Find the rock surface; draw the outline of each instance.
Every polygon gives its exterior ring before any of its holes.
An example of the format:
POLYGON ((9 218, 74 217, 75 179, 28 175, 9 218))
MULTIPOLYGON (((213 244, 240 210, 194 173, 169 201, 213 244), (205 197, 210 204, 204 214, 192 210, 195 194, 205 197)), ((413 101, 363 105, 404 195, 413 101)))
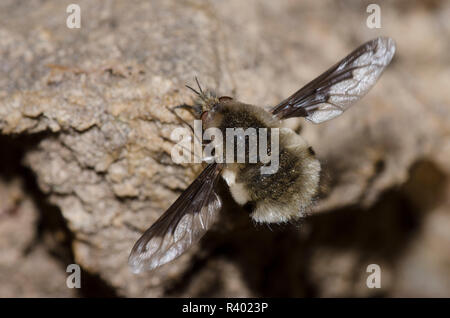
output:
MULTIPOLYGON (((366 28, 366 4, 358 2, 234 1, 137 1, 131 5, 124 1, 78 1, 82 11, 81 29, 66 28, 66 1, 29 1, 26 6, 12 0, 0 3, 0 132, 8 138, 1 151, 10 151, 11 142, 23 150, 23 164, 34 173, 40 190, 57 209, 49 211, 55 215, 61 213, 71 236, 69 251, 87 275, 95 276, 111 295, 130 296, 450 296, 450 232, 449 185, 450 161, 450 63, 448 56, 450 45, 450 3, 443 1, 414 2, 400 1, 382 5, 382 30, 366 28), (224 229, 216 228, 205 236, 204 240, 179 259, 156 272, 135 276, 127 268, 127 256, 136 239, 176 198, 198 173, 199 166, 175 165, 170 158, 171 142, 167 141, 173 129, 181 125, 167 108, 192 101, 192 94, 183 86, 197 76, 204 85, 245 102, 263 106, 273 105, 319 74, 360 44, 379 35, 388 35, 397 41, 397 52, 394 60, 373 90, 359 103, 340 118, 318 126, 297 119, 286 123, 299 129, 315 150, 324 166, 324 193, 309 217, 298 226, 254 227, 243 212, 223 215, 224 229), (382 289, 368 289, 365 285, 367 264, 380 264, 383 276, 382 289), (36 136, 32 144, 8 136, 36 136)), ((41 238, 41 247, 31 254, 19 256, 23 243, 4 243, 14 255, 6 264, 49 263, 47 271, 52 268, 48 245, 54 245, 41 238)), ((44 287, 47 281, 31 283, 30 292, 13 289, 8 296, 76 295, 65 287, 65 279, 58 279, 61 284, 47 292, 44 287)), ((13 279, 3 265, 0 269, 1 282, 13 286, 26 285, 27 269, 20 270, 13 279)), ((50 214, 43 205, 38 203, 39 209, 22 220, 7 220, 11 225, 25 223, 31 234, 36 214, 50 214)), ((13 230, 1 220, 0 237, 15 241, 13 230)), ((0 194, 11 200, 15 186, 2 181, 0 194)), ((59 276, 63 275, 67 261, 61 261, 59 276)), ((93 293, 84 287, 84 294, 93 293)))

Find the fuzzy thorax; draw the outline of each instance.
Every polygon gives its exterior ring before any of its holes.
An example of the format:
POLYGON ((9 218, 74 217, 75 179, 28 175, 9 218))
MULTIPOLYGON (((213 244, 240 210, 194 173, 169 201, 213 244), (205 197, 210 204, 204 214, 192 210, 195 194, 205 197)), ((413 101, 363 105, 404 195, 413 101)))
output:
POLYGON ((222 176, 229 186, 231 194, 236 202, 241 205, 251 202, 256 207, 250 215, 254 221, 260 223, 282 223, 294 220, 305 215, 305 211, 312 203, 318 191, 321 167, 319 162, 312 153, 303 138, 288 128, 280 128, 280 135, 280 168, 274 175, 261 175, 259 165, 227 164, 222 176))

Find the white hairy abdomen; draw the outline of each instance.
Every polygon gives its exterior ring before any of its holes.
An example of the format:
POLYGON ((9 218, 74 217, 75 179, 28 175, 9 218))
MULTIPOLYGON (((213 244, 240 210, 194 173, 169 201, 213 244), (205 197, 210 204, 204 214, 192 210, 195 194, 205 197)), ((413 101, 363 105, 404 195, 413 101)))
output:
POLYGON ((245 187, 244 183, 236 183, 236 173, 233 169, 227 168, 225 168, 222 174, 222 176, 228 185, 231 193, 234 199, 238 204, 243 205, 249 201, 249 194, 246 188, 245 187))

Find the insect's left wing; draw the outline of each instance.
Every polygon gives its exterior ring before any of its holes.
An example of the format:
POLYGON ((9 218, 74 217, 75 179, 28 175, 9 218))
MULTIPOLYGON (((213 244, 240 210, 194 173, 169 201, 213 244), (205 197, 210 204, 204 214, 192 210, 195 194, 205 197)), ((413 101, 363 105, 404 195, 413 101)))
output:
POLYGON ((215 220, 222 205, 220 198, 215 191, 219 176, 222 169, 222 165, 215 163, 210 163, 202 172, 180 196, 168 209, 141 237, 135 244, 129 256, 129 266, 134 273, 138 273, 146 270, 151 270, 169 262, 179 256, 194 243, 198 241, 206 232, 215 220))
POLYGON ((272 113, 280 119, 284 119, 294 117, 304 117, 314 123, 320 123, 331 119, 341 114, 354 103, 366 94, 375 83, 385 68, 390 62, 395 52, 395 43, 391 38, 383 37, 379 37, 364 44, 357 48, 346 57, 319 76, 273 108, 272 113))

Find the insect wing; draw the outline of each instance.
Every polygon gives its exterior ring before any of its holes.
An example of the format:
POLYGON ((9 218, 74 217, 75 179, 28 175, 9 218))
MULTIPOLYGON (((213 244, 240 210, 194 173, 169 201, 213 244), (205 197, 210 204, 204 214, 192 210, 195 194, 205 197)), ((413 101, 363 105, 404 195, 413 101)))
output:
POLYGON ((294 117, 304 117, 314 123, 320 123, 331 119, 341 114, 354 103, 365 95, 375 83, 385 68, 391 61, 395 52, 395 43, 391 38, 383 37, 379 37, 364 44, 357 48, 346 57, 315 79, 273 108, 271 112, 280 119, 284 119, 294 117))
POLYGON ((214 222, 222 205, 220 198, 215 191, 215 187, 219 178, 222 166, 213 162, 207 166, 202 172, 168 209, 141 237, 135 244, 129 256, 129 266, 134 273, 138 273, 146 270, 151 270, 169 262, 179 256, 202 237, 214 222))

